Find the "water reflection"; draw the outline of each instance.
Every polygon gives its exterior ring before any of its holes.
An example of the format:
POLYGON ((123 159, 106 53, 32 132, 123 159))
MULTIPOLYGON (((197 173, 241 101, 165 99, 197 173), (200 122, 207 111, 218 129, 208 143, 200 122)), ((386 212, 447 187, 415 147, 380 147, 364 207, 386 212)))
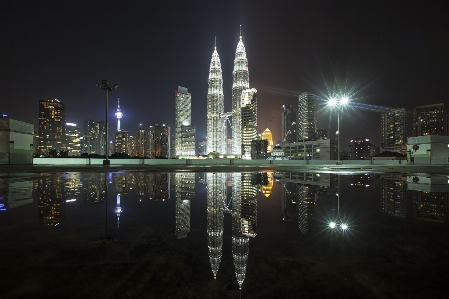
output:
MULTIPOLYGON (((104 243, 116 239, 108 234, 108 215, 118 222, 116 228, 120 228, 121 216, 125 220, 130 219, 123 232, 130 233, 133 222, 140 216, 145 218, 149 205, 143 204, 159 202, 163 205, 151 205, 169 216, 171 225, 163 223, 173 238, 173 229, 177 239, 175 244, 186 244, 194 233, 191 225, 199 214, 205 216, 197 231, 204 231, 202 250, 197 250, 196 254, 201 254, 207 259, 205 246, 209 247, 207 269, 209 278, 230 280, 229 273, 220 269, 230 267, 223 261, 227 258, 234 272, 232 279, 241 290, 254 264, 249 263, 250 249, 263 235, 263 219, 258 219, 262 202, 279 202, 278 208, 269 211, 280 221, 276 225, 287 228, 293 226, 295 234, 288 237, 311 245, 312 241, 329 237, 339 241, 351 237, 355 231, 369 230, 373 228, 356 226, 353 219, 363 222, 366 215, 370 213, 396 223, 429 221, 437 224, 448 223, 449 182, 447 176, 436 176, 397 174, 368 174, 345 176, 322 173, 249 173, 204 173, 198 174, 186 172, 172 173, 117 172, 113 173, 92 173, 42 174, 33 178, 22 178, 0 177, 0 201, 4 214, 28 206, 32 206, 32 212, 36 216, 36 201, 33 207, 33 194, 37 199, 38 225, 52 226, 45 231, 57 231, 52 227, 65 225, 71 216, 70 211, 73 206, 85 211, 104 205, 105 234, 103 238, 104 243), (368 204, 371 198, 374 204, 363 210, 350 209, 361 203, 368 204), (205 195, 198 191, 196 184, 206 188, 205 195), (196 176, 200 177, 196 183, 196 176)), ((103 220, 103 214, 95 216, 103 220)))

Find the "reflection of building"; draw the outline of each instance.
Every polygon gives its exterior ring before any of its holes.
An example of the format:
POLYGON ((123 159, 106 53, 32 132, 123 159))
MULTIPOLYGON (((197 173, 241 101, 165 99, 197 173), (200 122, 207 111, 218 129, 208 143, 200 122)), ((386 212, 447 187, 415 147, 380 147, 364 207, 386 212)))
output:
POLYGON ((66 113, 65 106, 63 103, 56 99, 47 98, 46 100, 39 100, 39 149, 41 153, 43 153, 51 149, 54 149, 58 151, 63 150, 65 145, 64 143, 65 133, 66 113))
POLYGON ((0 117, 0 164, 33 164, 34 138, 34 125, 6 117, 0 117))
POLYGON ((380 179, 381 181, 381 211, 389 215, 401 218, 406 218, 407 207, 406 182, 402 180, 400 175, 382 175, 380 179))
POLYGON ((170 175, 167 173, 154 173, 156 174, 152 174, 153 178, 152 189, 152 193, 150 197, 155 199, 156 200, 160 200, 164 201, 170 198, 170 175))
POLYGON ((65 219, 66 215, 65 203, 64 184, 60 177, 56 176, 49 177, 42 177, 38 179, 37 194, 39 206, 39 224, 42 225, 56 226, 65 219))
POLYGON ((195 198, 195 173, 186 173, 175 173, 176 211, 176 230, 175 234, 180 238, 185 238, 190 230, 190 201, 195 198))
POLYGON ((449 184, 447 176, 429 175, 423 175, 419 176, 410 176, 407 180, 407 190, 413 190, 414 217, 415 217, 419 220, 432 221, 441 223, 448 222, 449 218, 449 184))
POLYGON ((207 224, 208 244, 211 267, 215 279, 216 279, 222 254, 223 236, 224 203, 226 200, 226 189, 225 180, 226 178, 224 173, 206 173, 207 193, 207 224))
POLYGON ((257 139, 257 101, 256 96, 257 90, 253 88, 251 89, 247 89, 242 91, 240 112, 241 111, 240 119, 241 123, 240 133, 241 145, 241 152, 242 158, 247 159, 251 159, 251 142, 257 139))
POLYGON ((0 211, 7 210, 28 204, 33 202, 32 190, 33 192, 33 182, 30 180, 25 180, 21 179, 16 181, 16 180, 4 178, 0 178, 0 211))
POLYGON ((413 110, 413 137, 423 136, 430 135, 439 135, 448 136, 448 114, 445 108, 443 102, 438 104, 434 104, 421 106, 416 106, 413 110))
POLYGON ((299 230, 303 233, 307 233, 315 229, 314 211, 316 199, 317 191, 318 187, 310 185, 304 185, 300 184, 298 187, 298 196, 297 200, 298 204, 298 226, 299 230))
POLYGON ((296 214, 296 206, 298 195, 298 184, 297 184, 293 182, 285 182, 283 186, 282 199, 282 205, 283 219, 284 221, 289 220, 293 217, 294 214, 296 214))
POLYGON ((83 188, 85 200, 86 204, 90 204, 105 203, 106 201, 106 184, 105 177, 101 175, 93 174, 84 174, 81 180, 83 188))
POLYGON ((369 174, 357 174, 359 175, 354 175, 348 176, 348 180, 349 180, 351 186, 357 187, 360 188, 366 188, 370 187, 373 180, 375 180, 375 178, 373 175, 369 174))
POLYGON ((267 175, 267 184, 262 184, 262 191, 263 195, 267 198, 271 195, 273 186, 274 185, 274 181, 272 176, 272 172, 268 172, 267 175))
POLYGON ((249 82, 248 61, 246 55, 245 47, 243 43, 241 33, 240 36, 235 55, 233 74, 232 97, 232 154, 238 155, 242 155, 242 142, 241 131, 242 127, 241 112, 241 106, 242 92, 249 88, 249 82))
POLYGON ((308 93, 303 93, 299 96, 298 103, 298 120, 297 125, 298 135, 297 140, 300 141, 312 140, 316 140, 316 130, 315 107, 315 101, 317 97, 315 95, 308 93))

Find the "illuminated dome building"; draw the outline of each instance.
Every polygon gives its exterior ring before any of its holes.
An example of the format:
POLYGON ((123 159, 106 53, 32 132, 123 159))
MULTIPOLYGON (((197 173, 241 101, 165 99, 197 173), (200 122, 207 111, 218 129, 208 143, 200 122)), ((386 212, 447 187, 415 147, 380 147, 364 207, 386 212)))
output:
POLYGON ((268 127, 266 128, 264 132, 262 134, 262 140, 267 140, 268 142, 268 147, 267 149, 268 153, 271 153, 272 150, 274 145, 273 140, 272 134, 268 127))

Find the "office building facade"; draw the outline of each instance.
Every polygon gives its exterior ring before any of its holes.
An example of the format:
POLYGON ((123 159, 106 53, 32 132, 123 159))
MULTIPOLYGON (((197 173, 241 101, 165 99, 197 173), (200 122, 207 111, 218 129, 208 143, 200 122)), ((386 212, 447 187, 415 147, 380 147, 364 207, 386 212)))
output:
POLYGON ((423 136, 430 135, 439 135, 448 136, 448 114, 445 107, 443 103, 438 103, 440 104, 435 104, 420 106, 413 108, 413 137, 423 136))
POLYGON ((65 105, 57 99, 48 98, 45 100, 39 100, 39 149, 41 153, 44 153, 51 149, 57 150, 58 152, 65 149, 65 144, 64 140, 65 136, 66 112, 65 105))
POLYGON ((405 108, 401 108, 399 109, 395 109, 381 114, 381 148, 386 151, 393 151, 398 152, 401 150, 401 146, 406 144, 407 130, 407 112, 405 108))

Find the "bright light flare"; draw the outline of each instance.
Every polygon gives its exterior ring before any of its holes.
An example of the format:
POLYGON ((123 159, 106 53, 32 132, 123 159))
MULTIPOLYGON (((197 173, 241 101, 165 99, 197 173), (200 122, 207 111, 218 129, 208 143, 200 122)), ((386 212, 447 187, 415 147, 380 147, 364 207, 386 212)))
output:
POLYGON ((330 228, 334 229, 336 227, 336 223, 334 222, 330 222, 329 225, 330 228))
POLYGON ((344 105, 348 104, 349 100, 349 98, 345 96, 341 98, 340 101, 340 105, 344 105))
POLYGON ((333 98, 332 98, 328 100, 328 105, 333 107, 334 106, 338 105, 337 104, 337 99, 333 98))
POLYGON ((344 223, 341 224, 341 229, 344 230, 348 229, 348 225, 344 223))

